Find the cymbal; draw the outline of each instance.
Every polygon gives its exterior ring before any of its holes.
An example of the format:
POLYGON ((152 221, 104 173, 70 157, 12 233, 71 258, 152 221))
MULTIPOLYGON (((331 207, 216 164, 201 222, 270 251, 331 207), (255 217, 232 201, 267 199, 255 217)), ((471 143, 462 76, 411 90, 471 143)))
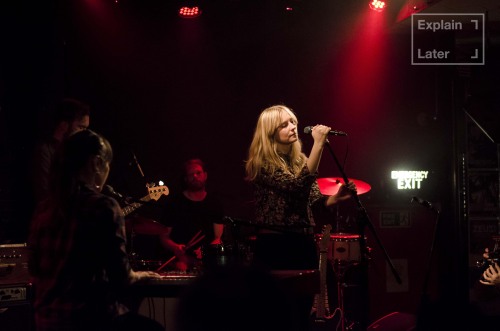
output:
POLYGON ((152 235, 156 235, 161 233, 165 231, 166 227, 162 224, 158 222, 148 218, 139 216, 135 216, 130 218, 127 218, 125 222, 127 231, 129 232, 133 231, 135 234, 152 235))
MULTIPOLYGON (((325 195, 333 195, 337 193, 340 187, 344 182, 343 178, 339 177, 331 177, 327 178, 318 178, 318 184, 320 188, 321 193, 325 195)), ((358 195, 366 193, 371 190, 371 185, 363 181, 355 179, 348 178, 349 182, 353 182, 356 186, 358 195)))

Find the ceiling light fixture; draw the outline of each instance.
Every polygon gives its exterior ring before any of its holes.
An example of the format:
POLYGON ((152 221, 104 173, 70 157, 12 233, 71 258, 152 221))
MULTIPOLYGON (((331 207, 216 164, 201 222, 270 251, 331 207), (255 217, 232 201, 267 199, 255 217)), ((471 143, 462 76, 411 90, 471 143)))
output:
POLYGON ((181 18, 195 18, 200 16, 202 12, 201 8, 197 6, 187 7, 189 6, 183 6, 179 9, 178 14, 181 18))
POLYGON ((386 3, 383 1, 377 0, 373 0, 369 3, 369 7, 373 10, 378 12, 382 12, 385 8, 386 7, 386 3))

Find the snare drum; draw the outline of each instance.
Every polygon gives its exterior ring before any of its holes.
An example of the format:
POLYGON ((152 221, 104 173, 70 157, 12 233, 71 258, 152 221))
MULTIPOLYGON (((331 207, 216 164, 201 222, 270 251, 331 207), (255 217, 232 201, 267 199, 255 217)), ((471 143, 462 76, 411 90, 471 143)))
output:
MULTIPOLYGON (((328 247, 328 259, 338 262, 343 262, 352 263, 361 261, 360 239, 360 235, 356 234, 344 233, 335 233, 330 235, 330 241, 328 247)), ((322 238, 322 234, 316 234, 316 242, 319 244, 322 238)))

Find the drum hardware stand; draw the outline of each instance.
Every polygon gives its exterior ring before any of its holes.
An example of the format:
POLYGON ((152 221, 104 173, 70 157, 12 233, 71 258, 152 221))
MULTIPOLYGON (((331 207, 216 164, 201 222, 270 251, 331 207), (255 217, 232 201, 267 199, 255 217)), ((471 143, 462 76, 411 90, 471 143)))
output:
POLYGON ((245 223, 242 221, 237 221, 232 218, 228 216, 224 216, 223 219, 226 228, 230 228, 229 232, 231 233, 232 237, 232 243, 236 250, 236 255, 242 262, 247 263, 250 259, 248 244, 247 240, 243 241, 241 233, 241 224, 245 223))
POLYGON ((332 264, 333 264, 333 269, 335 273, 337 280, 337 295, 338 307, 333 311, 337 312, 338 310, 340 316, 339 319, 339 324, 337 324, 337 331, 340 324, 340 331, 352 330, 355 323, 349 323, 345 317, 344 300, 344 289, 348 286, 345 282, 345 273, 351 265, 350 263, 346 264, 339 260, 335 259, 332 264))
MULTIPOLYGON (((439 225, 440 215, 440 210, 431 205, 428 201, 413 197, 410 202, 418 201, 417 202, 428 209, 435 214, 436 220, 434 226, 430 248, 428 258, 427 264, 427 268, 422 288, 421 299, 420 297, 419 315, 421 320, 427 320, 426 316, 428 313, 426 308, 429 303, 428 292, 427 294, 429 280, 431 271, 432 262, 434 255, 434 246, 436 242, 437 234, 437 230, 439 225), (423 315, 426 318, 422 318, 423 315)), ((420 328, 425 327, 425 325, 419 325, 420 328)))
POLYGON ((339 207, 337 203, 336 208, 336 231, 334 232, 342 232, 341 229, 340 225, 343 217, 339 214, 339 207))
POLYGON ((138 260, 138 255, 135 251, 135 237, 136 235, 133 226, 133 224, 130 233, 130 249, 129 258, 130 262, 134 269, 136 266, 136 264, 139 259, 138 260))

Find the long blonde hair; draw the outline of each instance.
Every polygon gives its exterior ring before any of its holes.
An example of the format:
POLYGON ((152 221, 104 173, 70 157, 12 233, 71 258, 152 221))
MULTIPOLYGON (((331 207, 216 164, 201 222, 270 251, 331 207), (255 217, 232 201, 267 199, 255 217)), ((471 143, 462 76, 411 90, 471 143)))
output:
POLYGON ((289 154, 290 160, 290 165, 280 156, 277 150, 277 144, 275 140, 275 133, 281 123, 281 116, 283 112, 287 112, 297 124, 297 118, 293 111, 289 108, 283 105, 274 105, 263 110, 260 115, 256 126, 252 142, 249 149, 248 158, 245 163, 246 175, 246 180, 251 181, 255 180, 260 174, 263 168, 270 172, 273 172, 278 169, 297 175, 301 170, 306 161, 306 157, 302 151, 302 145, 299 139, 291 145, 291 150, 289 154))

